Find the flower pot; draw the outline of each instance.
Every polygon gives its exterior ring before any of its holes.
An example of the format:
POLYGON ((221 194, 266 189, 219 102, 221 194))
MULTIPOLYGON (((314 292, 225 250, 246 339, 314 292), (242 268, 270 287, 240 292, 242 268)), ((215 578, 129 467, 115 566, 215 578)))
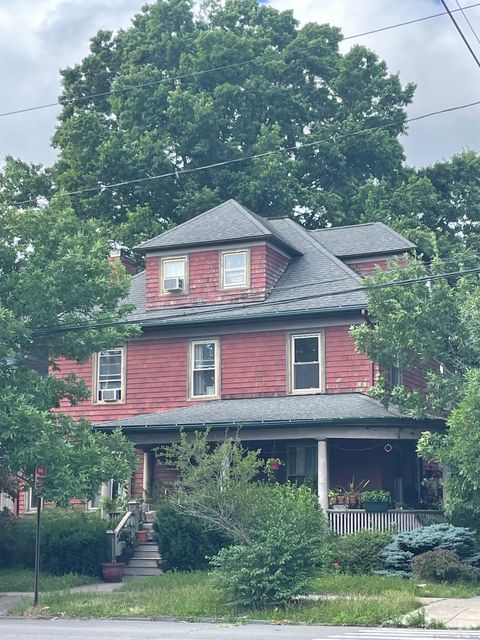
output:
POLYGON ((102 564, 102 572, 103 580, 110 583, 117 582, 121 582, 124 573, 125 563, 116 563, 106 562, 102 564))
POLYGON ((350 508, 357 508, 358 504, 358 497, 355 495, 350 495, 348 498, 348 503, 350 508))
POLYGON ((269 466, 272 471, 278 471, 280 468, 280 463, 276 462, 270 462, 269 466))
POLYGON ((135 531, 136 535, 137 541, 139 544, 143 544, 148 542, 148 532, 149 531, 141 529, 143 530, 135 531))
POLYGON ((366 501, 362 503, 362 505, 366 512, 374 513, 378 513, 387 512, 389 508, 389 502, 372 502, 366 501))
POLYGON ((336 498, 336 503, 340 505, 344 505, 345 503, 345 496, 343 495, 338 495, 336 498))

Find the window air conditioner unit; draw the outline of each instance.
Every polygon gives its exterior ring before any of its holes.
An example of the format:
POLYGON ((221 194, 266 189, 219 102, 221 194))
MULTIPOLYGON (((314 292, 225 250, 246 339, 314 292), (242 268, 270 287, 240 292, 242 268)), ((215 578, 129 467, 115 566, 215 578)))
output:
POLYGON ((164 291, 176 292, 184 290, 184 279, 179 277, 170 277, 164 279, 164 291))
POLYGON ((100 390, 99 394, 100 396, 100 400, 104 402, 112 402, 117 400, 117 390, 115 389, 102 389, 104 390, 100 390))

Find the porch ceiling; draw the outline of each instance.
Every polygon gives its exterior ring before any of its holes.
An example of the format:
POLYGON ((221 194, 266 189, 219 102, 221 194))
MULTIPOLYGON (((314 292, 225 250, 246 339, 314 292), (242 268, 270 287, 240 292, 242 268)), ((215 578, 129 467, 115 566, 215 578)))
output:
POLYGON ((175 431, 182 427, 188 430, 209 427, 213 429, 229 427, 256 428, 264 426, 285 427, 315 425, 356 426, 361 427, 378 425, 396 427, 418 427, 438 429, 443 427, 444 423, 443 419, 431 417, 421 421, 402 414, 393 406, 386 409, 381 403, 362 393, 343 393, 341 394, 326 394, 226 400, 211 401, 157 413, 137 415, 100 423, 94 426, 97 430, 108 431, 121 426, 125 432, 154 431, 175 431))

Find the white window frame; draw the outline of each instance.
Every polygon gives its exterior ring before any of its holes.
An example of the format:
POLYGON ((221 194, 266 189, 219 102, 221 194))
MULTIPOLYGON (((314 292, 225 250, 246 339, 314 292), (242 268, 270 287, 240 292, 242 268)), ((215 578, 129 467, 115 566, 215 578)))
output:
POLYGON ((161 258, 160 263, 160 289, 161 295, 185 295, 188 291, 188 256, 184 255, 178 256, 166 256, 161 258), (183 262, 183 273, 184 287, 182 291, 174 292, 169 291, 164 288, 164 282, 165 264, 169 262, 183 262))
POLYGON ((32 487, 29 488, 25 490, 24 491, 24 506, 23 513, 31 513, 35 511, 35 498, 34 493, 32 487))
POLYGON ((93 370, 94 375, 93 386, 94 391, 93 400, 94 404, 108 405, 113 404, 124 404, 126 401, 126 357, 127 355, 126 346, 122 346, 111 349, 107 349, 101 352, 95 353, 95 364, 93 370), (109 351, 120 351, 121 355, 120 389, 120 399, 117 399, 108 401, 99 399, 100 382, 99 378, 100 372, 100 358, 103 353, 109 351))
POLYGON ((188 373, 188 398, 191 400, 214 400, 220 398, 221 380, 220 381, 221 363, 220 339, 216 338, 210 338, 206 339, 199 339, 191 340, 189 344, 188 373), (194 358, 195 346, 201 344, 214 344, 214 394, 208 395, 194 395, 194 373, 197 369, 194 369, 194 358))
POLYGON ((290 393, 294 395, 305 395, 319 393, 323 393, 325 390, 325 366, 324 343, 324 331, 314 331, 316 332, 294 333, 290 334, 289 341, 289 379, 290 393), (302 389, 295 389, 295 340, 300 338, 317 338, 318 342, 318 351, 319 385, 318 387, 314 387, 302 389))
POLYGON ((389 383, 392 388, 395 386, 403 386, 403 370, 400 364, 400 359, 397 355, 396 361, 390 366, 389 371, 389 383), (395 375, 398 381, 394 385, 393 379, 395 375))
POLYGON ((221 260, 220 271, 220 288, 225 290, 238 289, 245 289, 250 287, 250 250, 247 248, 244 249, 227 251, 222 251, 220 259, 221 260), (242 283, 226 284, 226 275, 227 271, 226 266, 226 259, 228 256, 242 254, 245 256, 244 279, 242 283))

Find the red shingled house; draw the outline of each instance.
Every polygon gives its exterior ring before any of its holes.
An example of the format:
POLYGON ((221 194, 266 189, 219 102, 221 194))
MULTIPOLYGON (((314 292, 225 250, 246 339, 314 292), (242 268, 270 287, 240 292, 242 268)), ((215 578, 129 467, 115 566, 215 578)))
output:
MULTIPOLYGON (((427 471, 415 452, 416 441, 424 428, 442 428, 439 420, 419 422, 385 407, 367 395, 376 374, 376 365, 355 351, 348 327, 364 321, 367 302, 361 287, 363 275, 414 248, 411 242, 381 223, 308 231, 289 218, 263 219, 232 199, 136 247, 145 257, 146 270, 133 277, 129 300, 137 306, 130 318, 142 325, 142 335, 127 344, 93 356, 87 364, 59 361, 60 376, 75 371, 92 387, 91 399, 72 408, 66 402, 62 410, 75 417, 86 417, 106 432, 119 425, 138 448, 138 467, 130 488, 132 495, 148 496, 154 487, 170 477, 172 472, 159 465, 151 449, 177 439, 180 427, 189 430, 208 428, 213 441, 237 430, 247 446, 261 448, 264 457, 278 457, 285 463, 278 472, 279 481, 311 482, 316 488, 321 506, 328 509, 328 487, 348 484, 352 478, 370 480, 369 488, 389 489, 397 506, 428 508, 420 483, 427 471)), ((363 526, 361 522, 353 523, 354 510, 341 514, 330 512, 331 520, 342 518, 341 529, 363 526)), ((404 528, 409 511, 395 511, 388 517, 404 528)), ((414 384, 415 375, 404 373, 404 382, 414 384)))

